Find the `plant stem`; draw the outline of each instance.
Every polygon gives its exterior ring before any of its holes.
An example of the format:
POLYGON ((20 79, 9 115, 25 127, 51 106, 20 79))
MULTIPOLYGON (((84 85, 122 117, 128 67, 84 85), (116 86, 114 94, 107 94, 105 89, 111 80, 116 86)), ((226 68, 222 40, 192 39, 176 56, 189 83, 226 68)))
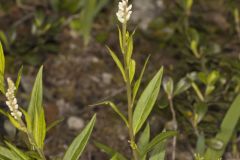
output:
POLYGON ((125 23, 124 22, 122 26, 122 30, 123 36, 122 34, 123 40, 123 47, 124 65, 124 69, 126 77, 126 88, 127 92, 128 110, 128 115, 129 131, 130 143, 132 151, 133 157, 134 160, 138 160, 138 156, 137 149, 135 141, 135 137, 133 129, 133 109, 132 94, 131 81, 130 83, 129 71, 128 60, 126 55, 127 53, 126 33, 127 24, 125 23))
POLYGON ((37 144, 32 134, 27 128, 25 124, 22 120, 22 119, 17 120, 19 121, 21 126, 24 128, 25 128, 26 132, 27 135, 30 143, 34 148, 34 150, 36 150, 41 158, 42 160, 46 160, 43 150, 37 146, 37 144))
MULTIPOLYGON (((173 102, 173 101, 172 97, 168 97, 169 103, 170 105, 170 109, 172 114, 172 118, 174 130, 175 132, 178 128, 176 116, 176 113, 174 109, 173 102)), ((175 136, 173 137, 172 146, 173 147, 172 151, 173 149, 172 154, 172 160, 175 160, 176 156, 176 151, 177 137, 175 136)))

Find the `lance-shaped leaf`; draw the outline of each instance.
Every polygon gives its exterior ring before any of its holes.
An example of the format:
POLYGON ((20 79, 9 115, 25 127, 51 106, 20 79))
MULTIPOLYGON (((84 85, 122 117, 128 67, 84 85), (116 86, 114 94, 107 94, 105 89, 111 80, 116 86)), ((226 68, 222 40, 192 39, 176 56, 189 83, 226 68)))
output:
POLYGON ((46 135, 46 125, 43 106, 42 100, 43 98, 43 94, 42 75, 43 67, 41 67, 38 73, 32 90, 31 97, 28 109, 28 114, 32 122, 32 128, 28 128, 32 133, 37 145, 39 148, 43 148, 44 144, 44 140, 46 135))
POLYGON ((30 157, 27 156, 29 155, 27 155, 22 151, 10 143, 6 141, 5 142, 6 144, 11 150, 13 152, 18 156, 19 160, 30 160, 30 157))
MULTIPOLYGON (((150 126, 147 122, 147 124, 145 128, 141 134, 139 138, 138 143, 137 142, 138 149, 140 153, 141 154, 144 148, 149 143, 150 137, 150 126)), ((146 159, 146 155, 142 155, 141 160, 145 160, 146 159)))
POLYGON ((5 59, 2 45, 0 42, 0 71, 3 75, 4 74, 5 68, 5 59))
POLYGON ((94 115, 90 122, 87 125, 83 130, 73 141, 66 152, 64 156, 63 160, 78 160, 82 153, 89 139, 96 121, 96 115, 94 115))
POLYGON ((174 131, 166 131, 168 132, 163 132, 153 138, 144 148, 142 154, 146 154, 150 151, 154 149, 154 147, 160 143, 161 142, 162 142, 168 138, 169 138, 174 136, 178 133, 174 131))
POLYGON ((114 52, 108 47, 106 48, 108 49, 111 56, 119 69, 123 77, 124 81, 126 81, 126 77, 123 66, 121 62, 114 52))
POLYGON ((157 99, 159 92, 161 84, 162 76, 163 72, 163 68, 161 68, 153 78, 147 86, 141 95, 137 103, 136 107, 134 111, 133 118, 133 126, 134 134, 136 135, 138 131, 139 131, 151 112, 154 105, 157 99))
POLYGON ((220 147, 209 147, 206 152, 205 156, 206 160, 218 159, 221 158, 226 148, 228 143, 230 140, 232 136, 236 126, 239 121, 240 115, 239 109, 240 101, 240 95, 238 95, 228 110, 222 122, 219 133, 216 135, 215 140, 218 141, 216 144, 221 144, 220 147))
POLYGON ((125 157, 120 153, 108 146, 99 142, 97 142, 95 141, 94 143, 96 146, 97 147, 100 149, 101 149, 101 151, 106 153, 107 155, 113 158, 113 157, 118 159, 119 160, 127 160, 127 158, 125 157))
POLYGON ((141 83, 144 72, 147 64, 150 57, 149 55, 145 62, 140 75, 137 81, 135 82, 133 90, 133 100, 135 100, 137 93, 141 83))
POLYGON ((7 148, 6 148, 2 146, 0 146, 0 159, 3 160, 19 160, 19 158, 17 154, 16 154, 12 151, 7 148))
POLYGON ((160 143, 155 146, 150 154, 150 156, 149 160, 165 160, 166 148, 166 142, 167 140, 166 139, 160 142, 160 143))
POLYGON ((136 63, 135 60, 131 59, 129 67, 129 73, 130 81, 131 83, 133 79, 135 74, 136 63))
POLYGON ((5 64, 5 59, 3 50, 2 45, 0 42, 0 92, 5 93, 4 82, 4 78, 5 64))
POLYGON ((90 106, 95 106, 106 105, 111 107, 120 117, 125 123, 127 127, 129 126, 128 122, 126 118, 116 105, 112 102, 110 101, 106 101, 99 103, 98 103, 90 106))
POLYGON ((119 27, 118 25, 119 37, 119 43, 121 50, 122 53, 124 53, 123 44, 122 32, 120 28, 119 27))
POLYGON ((23 67, 22 65, 20 69, 19 68, 17 79, 15 84, 16 88, 16 93, 18 89, 20 84, 22 75, 23 67))
POLYGON ((133 51, 133 35, 134 33, 130 35, 127 42, 127 50, 126 57, 128 65, 130 62, 131 64, 131 59, 133 51))

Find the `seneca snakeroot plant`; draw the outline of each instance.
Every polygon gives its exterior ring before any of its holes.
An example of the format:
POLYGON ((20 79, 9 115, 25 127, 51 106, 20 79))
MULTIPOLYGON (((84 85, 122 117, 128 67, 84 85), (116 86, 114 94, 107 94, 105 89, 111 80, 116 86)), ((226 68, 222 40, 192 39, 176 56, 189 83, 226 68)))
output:
MULTIPOLYGON (((133 44, 133 38, 134 32, 130 33, 127 29, 127 23, 130 19, 132 12, 132 4, 128 5, 128 0, 122 0, 118 5, 118 12, 116 13, 117 17, 121 24, 121 30, 119 26, 119 43, 121 51, 121 57, 119 56, 113 51, 108 47, 107 47, 110 54, 112 58, 116 64, 123 78, 126 90, 127 106, 126 104, 127 112, 126 116, 117 105, 110 101, 106 101, 94 105, 109 105, 119 116, 123 121, 128 129, 128 135, 129 139, 126 143, 128 144, 132 152, 131 159, 136 160, 140 160, 151 159, 149 160, 159 159, 159 156, 163 156, 165 152, 163 153, 159 150, 161 144, 164 148, 166 139, 175 135, 177 133, 173 131, 163 132, 159 134, 152 139, 150 139, 150 124, 145 124, 153 108, 158 96, 160 89, 163 71, 163 67, 162 66, 149 83, 145 89, 141 94, 139 98, 138 96, 138 90, 140 87, 143 75, 149 58, 148 57, 139 76, 136 80, 135 78, 136 62, 132 57, 134 47, 133 44), (143 126, 146 128, 142 131, 143 126), (143 132, 140 135, 139 132, 143 132), (137 97, 139 99, 136 101, 137 97)), ((96 142, 96 146, 107 153, 108 153, 111 159, 125 160, 130 159, 113 149, 112 149, 104 144, 96 142)))
POLYGON ((11 112, 11 115, 17 120, 21 119, 22 115, 22 113, 23 112, 19 111, 19 107, 17 103, 17 100, 14 94, 15 94, 15 92, 16 88, 14 83, 13 82, 10 78, 7 78, 8 88, 6 95, 7 100, 6 103, 9 108, 11 112))
MULTIPOLYGON (((10 112, 5 111, 0 107, 0 113, 7 117, 14 127, 24 134, 19 134, 14 142, 22 142, 18 143, 19 148, 7 140, 0 144, 0 160, 45 160, 50 159, 45 156, 44 148, 46 135, 49 130, 60 122, 62 121, 60 120, 55 121, 47 126, 45 119, 45 115, 43 101, 43 86, 42 77, 43 67, 40 68, 35 81, 33 87, 29 104, 27 111, 23 108, 19 107, 15 94, 17 93, 18 88, 21 81, 22 73, 22 66, 20 70, 19 70, 17 79, 15 83, 11 80, 13 79, 7 78, 8 89, 5 89, 5 80, 4 76, 5 68, 5 59, 1 42, 0 45, 0 93, 6 97, 6 103, 10 111, 10 112)), ((96 119, 96 115, 94 115, 90 122, 86 126, 82 131, 73 141, 69 146, 61 159, 64 160, 78 160, 82 153, 89 139, 94 127, 96 119)))

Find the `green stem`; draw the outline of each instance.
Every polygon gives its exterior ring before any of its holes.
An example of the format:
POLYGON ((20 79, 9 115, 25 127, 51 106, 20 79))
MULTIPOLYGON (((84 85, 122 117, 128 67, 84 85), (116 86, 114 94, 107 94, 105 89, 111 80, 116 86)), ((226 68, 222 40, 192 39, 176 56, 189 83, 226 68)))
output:
POLYGON ((193 81, 191 84, 194 90, 201 101, 204 102, 205 101, 204 97, 199 88, 193 81))
MULTIPOLYGON (((172 97, 168 97, 169 103, 170 104, 170 108, 172 115, 172 119, 174 127, 174 131, 176 131, 178 128, 176 116, 176 112, 175 112, 173 104, 173 100, 172 97)), ((172 160, 175 160, 176 158, 176 151, 177 137, 175 136, 173 137, 172 146, 173 147, 172 151, 173 149, 172 154, 172 160)))
POLYGON ((132 151, 133 157, 134 160, 138 160, 138 154, 136 145, 135 141, 135 137, 133 129, 133 108, 132 91, 131 84, 129 74, 129 68, 126 55, 127 48, 126 37, 126 31, 127 25, 125 22, 122 26, 122 30, 123 36, 122 34, 123 39, 123 43, 124 67, 126 78, 126 87, 127 91, 128 109, 128 115, 129 131, 130 143, 132 151))
POLYGON ((27 128, 25 124, 22 120, 23 119, 18 119, 18 120, 23 128, 25 128, 26 132, 27 135, 30 143, 34 148, 34 150, 36 150, 41 158, 42 160, 46 160, 43 150, 37 146, 37 144, 32 134, 27 128))

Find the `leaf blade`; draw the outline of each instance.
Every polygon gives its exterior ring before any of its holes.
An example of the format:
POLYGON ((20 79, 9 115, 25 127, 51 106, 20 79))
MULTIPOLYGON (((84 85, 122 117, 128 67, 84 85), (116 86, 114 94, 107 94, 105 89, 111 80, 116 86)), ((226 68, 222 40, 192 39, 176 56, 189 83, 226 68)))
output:
POLYGON ((136 135, 137 133, 141 128, 144 123, 148 117, 157 99, 158 94, 160 89, 163 72, 163 67, 161 67, 161 68, 155 75, 149 83, 141 95, 138 101, 135 109, 133 115, 133 124, 134 134, 136 135))
POLYGON ((63 158, 63 160, 70 160, 68 159, 74 160, 78 160, 82 153, 89 139, 96 121, 96 115, 94 115, 90 122, 87 125, 83 130, 73 141, 66 152, 63 158))

